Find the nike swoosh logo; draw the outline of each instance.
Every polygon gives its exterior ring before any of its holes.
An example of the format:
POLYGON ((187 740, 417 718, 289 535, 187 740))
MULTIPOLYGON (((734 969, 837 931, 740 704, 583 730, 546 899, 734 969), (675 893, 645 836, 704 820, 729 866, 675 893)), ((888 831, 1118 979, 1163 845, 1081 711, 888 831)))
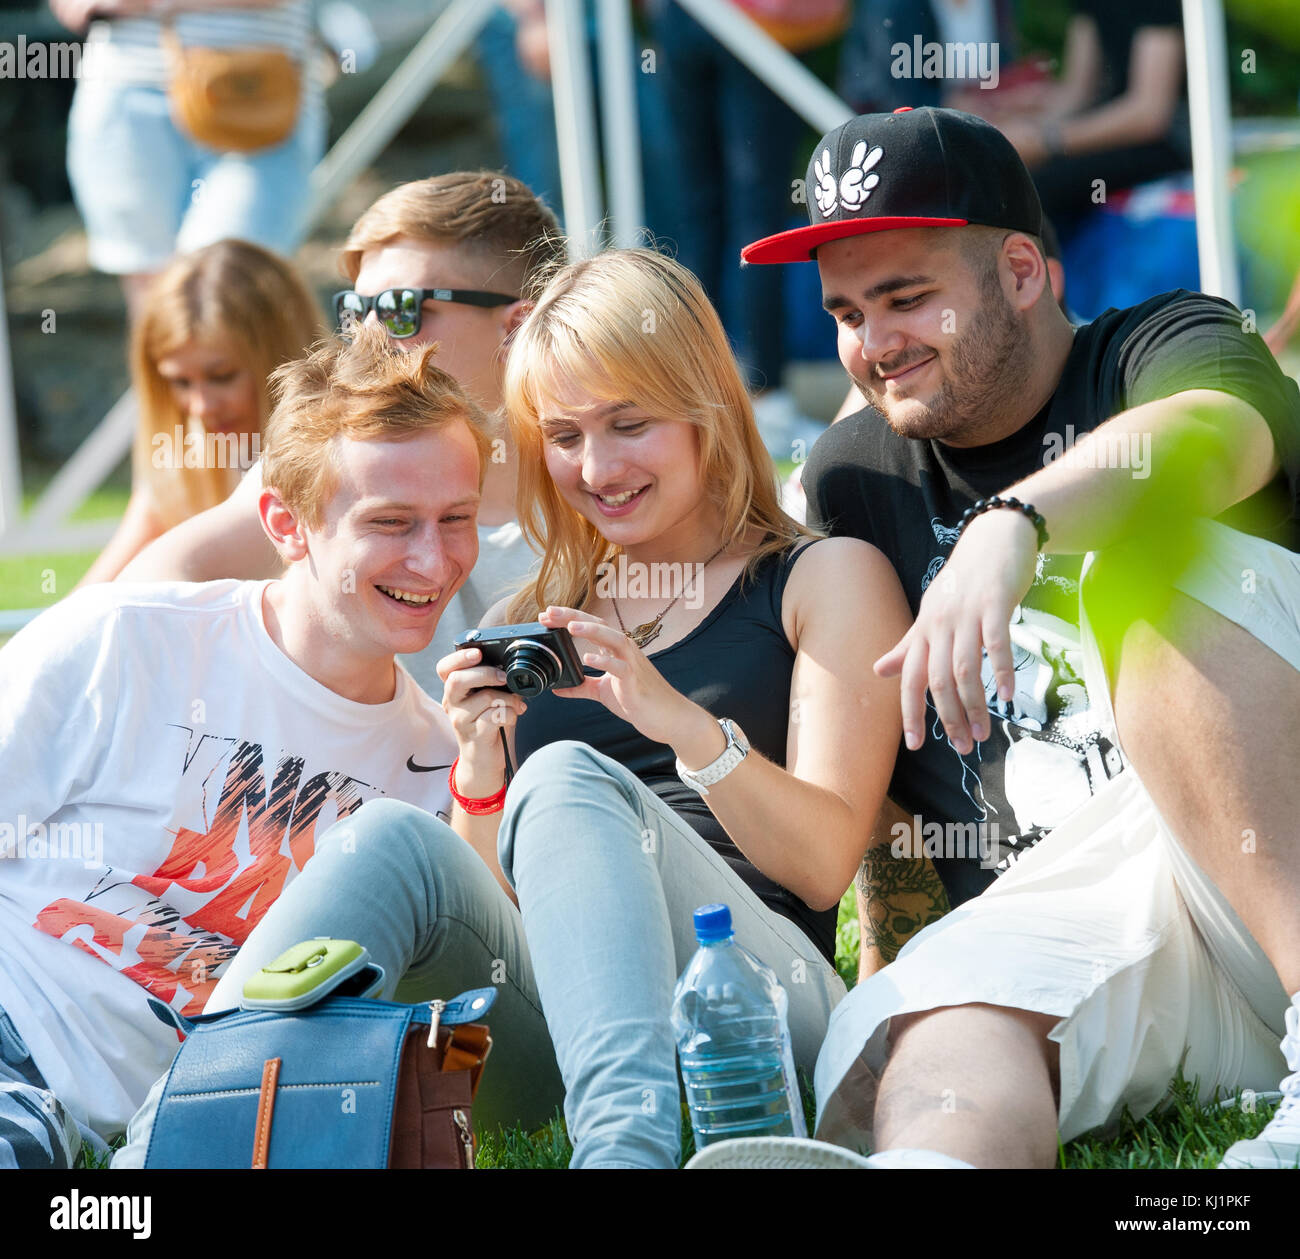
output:
POLYGON ((431 772, 442 769, 451 769, 451 764, 425 766, 416 764, 413 757, 408 757, 406 765, 409 771, 417 773, 422 772, 431 772))

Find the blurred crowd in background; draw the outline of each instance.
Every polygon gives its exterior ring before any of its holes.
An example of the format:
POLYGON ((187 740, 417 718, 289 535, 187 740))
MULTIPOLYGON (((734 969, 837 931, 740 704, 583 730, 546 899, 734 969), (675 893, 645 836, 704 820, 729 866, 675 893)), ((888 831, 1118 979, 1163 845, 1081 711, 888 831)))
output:
MULTIPOLYGON (((438 13, 427 1, 373 7, 337 0, 260 4, 242 0, 51 0, 48 8, 2 0, 0 41, 84 41, 96 71, 77 80, 0 77, 0 238, 15 346, 45 303, 38 290, 54 278, 115 276, 142 418, 133 469, 136 488, 149 475, 142 444, 175 416, 218 432, 255 430, 265 417, 265 374, 318 333, 334 287, 303 248, 313 167, 438 13), (263 110, 267 134, 230 141, 177 109, 178 67, 204 73, 204 56, 260 49, 259 69, 290 104, 279 120, 263 110)), ((942 104, 977 112, 1004 130, 1034 173, 1053 231, 1047 243, 1064 268, 1065 306, 1078 320, 1198 281, 1180 0, 730 0, 859 112, 942 104), (943 64, 944 48, 975 46, 981 55, 943 64)), ((648 233, 700 277, 719 310, 754 393, 760 425, 775 453, 800 436, 813 440, 834 409, 794 395, 790 364, 835 360, 832 323, 820 317, 816 268, 739 267, 739 245, 807 220, 800 187, 816 132, 675 2, 646 0, 634 7, 637 99, 648 233)), ((1229 0, 1229 75, 1240 146, 1234 198, 1244 298, 1279 357, 1300 328, 1300 285, 1293 287, 1300 222, 1300 23, 1290 0, 1229 0)), ((383 184, 462 167, 501 169, 523 180, 563 217, 544 0, 501 0, 468 55, 393 143, 401 163, 379 166, 383 184)), ((58 402, 46 371, 29 372, 18 351, 15 373, 24 462, 55 464, 113 400, 112 374, 82 391, 71 431, 50 432, 58 402)), ((228 486, 197 475, 167 508, 169 521, 207 505, 228 486)), ((594 5, 586 5, 592 74, 598 70, 594 5)), ((76 340, 50 343, 76 373, 76 340)), ((335 244, 341 231, 327 216, 315 230, 335 244)))

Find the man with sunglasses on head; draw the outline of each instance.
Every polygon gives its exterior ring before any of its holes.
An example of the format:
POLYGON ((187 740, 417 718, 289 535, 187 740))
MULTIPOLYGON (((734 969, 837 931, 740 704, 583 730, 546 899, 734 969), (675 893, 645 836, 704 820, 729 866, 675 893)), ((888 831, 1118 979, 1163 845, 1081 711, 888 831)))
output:
MULTIPOLYGON (((890 792, 914 818, 896 840, 945 846, 936 864, 958 909, 913 938, 895 961, 857 986, 834 1012, 815 1075, 820 1134, 872 1157, 791 1145, 747 1151, 748 1157, 875 1167, 1054 1166, 1062 1142, 1155 1108, 1180 1070, 1208 1102, 1221 1090, 1282 1088, 1286 1098, 1261 1135, 1226 1152, 1225 1167, 1295 1167, 1300 1160, 1300 733, 1300 395, 1231 304, 1180 290, 1072 328, 1050 291, 1042 244, 1042 209, 1028 171, 1004 135, 968 113, 926 108, 855 117, 819 141, 808 175, 810 225, 753 243, 741 255, 751 264, 816 260, 844 367, 870 405, 832 427, 814 448, 804 475, 812 522, 876 543, 898 568, 916 623, 874 669, 902 679, 904 739, 890 792)), ((737 1165, 746 1152, 720 1144, 700 1164, 737 1165)))
MULTIPOLYGON (((444 563, 439 588, 411 593, 440 602, 437 629, 428 648, 402 661, 426 692, 442 693, 435 666, 459 633, 478 624, 484 612, 537 558, 522 537, 514 515, 516 465, 508 431, 499 413, 504 347, 531 307, 524 296, 535 277, 563 254, 559 228, 553 213, 518 180, 496 172, 454 172, 401 185, 382 196, 358 219, 341 251, 340 267, 352 286, 335 295, 333 309, 342 333, 358 321, 379 321, 395 344, 407 350, 438 342, 437 365, 454 378, 489 417, 491 452, 478 513, 478 553, 471 571, 444 563)), ((265 577, 274 573, 277 561, 260 527, 256 508, 262 480, 256 466, 226 502, 190 519, 151 544, 124 570, 121 579, 135 581, 265 577)))

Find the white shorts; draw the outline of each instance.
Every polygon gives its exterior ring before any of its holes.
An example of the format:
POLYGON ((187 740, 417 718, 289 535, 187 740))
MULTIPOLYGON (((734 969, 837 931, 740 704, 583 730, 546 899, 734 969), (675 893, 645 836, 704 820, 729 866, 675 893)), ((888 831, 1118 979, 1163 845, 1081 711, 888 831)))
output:
MULTIPOLYGON (((1159 1103, 1179 1069, 1207 1101, 1220 1090, 1273 1089, 1287 1068, 1279 1048, 1287 997, 1273 968, 1226 900, 1171 835, 1131 766, 1029 852, 983 894, 912 938, 896 961, 856 987, 834 1012, 815 1073, 819 1137, 854 1148, 869 1145, 876 1090, 886 1059, 889 1020, 897 1015, 975 1002, 1058 1016, 1049 1037, 1060 1044, 1060 1133, 1063 1140, 1116 1124, 1125 1106, 1138 1118, 1159 1103)), ((1175 583, 1177 588, 1245 629, 1300 670, 1300 555, 1209 521, 1199 522, 1198 562, 1175 583)), ((1085 616, 1083 633, 1089 692, 1095 703, 1110 703, 1100 655, 1085 616)))

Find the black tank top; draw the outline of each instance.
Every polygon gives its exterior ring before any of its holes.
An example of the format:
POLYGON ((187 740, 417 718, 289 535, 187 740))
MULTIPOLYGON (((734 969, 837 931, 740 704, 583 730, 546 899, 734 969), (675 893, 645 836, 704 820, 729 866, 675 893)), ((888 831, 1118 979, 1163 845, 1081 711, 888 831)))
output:
MULTIPOLYGON (((780 767, 785 765, 792 672, 795 656, 782 626, 782 598, 789 574, 806 545, 763 560, 753 580, 741 588, 743 573, 702 623, 680 641, 648 656, 673 688, 718 717, 731 717, 741 726, 752 746, 780 767)), ((516 748, 520 764, 537 748, 562 739, 582 741, 628 768, 714 848, 764 903, 799 926, 833 966, 837 910, 816 911, 756 869, 732 842, 701 796, 677 778, 674 752, 668 744, 652 742, 597 701, 561 698, 548 691, 530 704, 515 726, 516 748)), ((588 676, 600 676, 600 671, 586 668, 588 676)))

